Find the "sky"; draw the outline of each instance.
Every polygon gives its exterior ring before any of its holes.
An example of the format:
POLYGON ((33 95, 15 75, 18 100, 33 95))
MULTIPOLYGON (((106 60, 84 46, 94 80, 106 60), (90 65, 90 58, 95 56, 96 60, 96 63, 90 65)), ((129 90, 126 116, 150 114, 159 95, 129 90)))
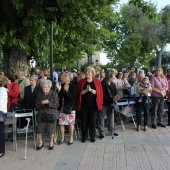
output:
MULTIPOLYGON (((150 2, 150 1, 156 5, 158 10, 159 11, 167 5, 169 4, 170 6, 170 0, 146 0, 144 1, 150 2)), ((101 62, 101 64, 105 65, 106 64, 109 62, 109 59, 106 58, 106 54, 102 53, 101 62)), ((129 0, 120 0, 120 5, 121 5, 125 4, 129 2, 129 0)), ((170 49, 170 45, 168 45, 167 48, 170 49)))

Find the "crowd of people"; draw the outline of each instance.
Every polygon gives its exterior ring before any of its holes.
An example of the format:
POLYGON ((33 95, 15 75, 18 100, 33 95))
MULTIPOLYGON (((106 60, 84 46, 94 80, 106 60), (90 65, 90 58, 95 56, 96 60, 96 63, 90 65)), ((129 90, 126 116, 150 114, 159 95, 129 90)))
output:
MULTIPOLYGON (((50 80, 50 68, 39 70, 41 69, 35 68, 33 74, 26 77, 22 69, 18 69, 17 76, 7 73, 0 72, 0 111, 5 112, 18 109, 38 109, 37 122, 37 127, 38 141, 37 150, 41 150, 44 145, 42 135, 43 133, 47 133, 50 135, 49 150, 53 150, 54 146, 54 135, 56 132, 56 126, 60 126, 61 138, 58 144, 61 145, 65 142, 65 126, 68 126, 69 134, 69 138, 68 145, 72 145, 74 141, 73 133, 76 118, 80 119, 81 121, 82 142, 85 143, 90 138, 91 142, 96 142, 96 127, 98 128, 99 138, 104 139, 106 135, 113 135, 112 133, 114 129, 114 113, 113 102, 123 99, 134 100, 135 102, 135 107, 137 127, 137 131, 141 130, 142 122, 141 120, 143 111, 144 123, 143 131, 147 131, 149 119, 151 114, 151 127, 155 130, 157 126, 166 127, 166 125, 162 123, 162 116, 164 112, 164 106, 165 98, 167 98, 167 103, 170 111, 170 92, 169 88, 170 84, 170 69, 168 69, 166 75, 163 74, 163 69, 159 67, 152 73, 150 72, 146 73, 142 69, 137 73, 134 68, 128 69, 122 72, 115 69, 104 70, 97 67, 88 66, 84 71, 78 71, 75 69, 71 72, 67 69, 60 73, 53 71, 53 78, 50 80), (107 133, 105 133, 104 127, 106 117, 107 119, 107 133)), ((4 122, 0 122, 0 157, 4 156, 5 152, 5 140, 7 140, 8 136, 4 134, 4 122)), ((26 125, 25 119, 20 119, 20 127, 24 128, 26 125)), ((168 112, 168 127, 170 124, 170 112, 168 112)), ((116 136, 119 134, 115 133, 113 134, 116 136)))

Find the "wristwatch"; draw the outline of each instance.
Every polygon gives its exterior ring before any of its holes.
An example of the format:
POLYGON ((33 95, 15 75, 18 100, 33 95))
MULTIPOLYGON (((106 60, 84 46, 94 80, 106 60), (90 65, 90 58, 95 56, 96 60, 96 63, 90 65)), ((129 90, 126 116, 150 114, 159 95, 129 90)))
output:
POLYGON ((93 93, 93 89, 92 88, 90 92, 93 93))

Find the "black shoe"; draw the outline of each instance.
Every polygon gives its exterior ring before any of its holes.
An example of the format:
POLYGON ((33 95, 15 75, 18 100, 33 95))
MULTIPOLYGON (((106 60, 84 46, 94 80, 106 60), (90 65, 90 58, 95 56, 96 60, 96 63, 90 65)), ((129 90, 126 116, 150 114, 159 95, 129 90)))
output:
POLYGON ((44 143, 42 143, 42 145, 37 147, 37 150, 41 150, 44 145, 44 143))
POLYGON ((5 155, 4 153, 0 153, 0 158, 5 155))
POLYGON ((157 126, 163 127, 167 127, 163 124, 161 123, 158 123, 157 126))
POLYGON ((118 136, 118 134, 116 133, 114 133, 114 136, 118 136))
POLYGON ((73 143, 74 142, 69 142, 68 145, 72 145, 73 143))
POLYGON ((53 146, 49 146, 49 150, 53 150, 54 148, 54 144, 53 146))
POLYGON ((82 143, 84 143, 88 140, 83 138, 82 141, 82 143))
POLYGON ((156 125, 152 124, 152 128, 155 129, 156 129, 156 125))
POLYGON ((91 138, 91 142, 94 143, 96 141, 95 138, 91 138))
POLYGON ((59 141, 58 144, 58 145, 62 145, 65 141, 65 137, 63 141, 59 141))
POLYGON ((102 140, 105 139, 104 135, 100 135, 99 138, 100 139, 102 140))

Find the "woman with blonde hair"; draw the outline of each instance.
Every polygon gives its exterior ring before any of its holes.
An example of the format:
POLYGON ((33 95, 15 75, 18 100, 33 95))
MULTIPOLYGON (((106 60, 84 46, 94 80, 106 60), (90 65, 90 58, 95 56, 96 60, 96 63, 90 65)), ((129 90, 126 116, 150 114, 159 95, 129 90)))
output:
POLYGON ((96 116, 98 111, 101 110, 102 110, 103 98, 103 92, 101 83, 99 79, 95 78, 95 69, 92 67, 88 66, 85 70, 85 78, 80 80, 78 83, 77 90, 77 97, 76 95, 77 103, 77 110, 80 111, 81 116, 82 142, 85 143, 88 137, 88 131, 89 131, 91 142, 95 142, 96 126, 96 116))
POLYGON ((153 75, 151 79, 152 95, 151 93, 152 101, 152 106, 153 104, 151 117, 152 127, 154 129, 156 129, 156 125, 162 127, 167 127, 163 124, 162 123, 162 118, 161 118, 164 111, 164 98, 169 87, 168 88, 168 83, 167 79, 164 75, 163 73, 163 69, 160 67, 158 67, 157 66, 154 77, 153 75), (158 118, 158 122, 156 122, 156 118, 158 118))

